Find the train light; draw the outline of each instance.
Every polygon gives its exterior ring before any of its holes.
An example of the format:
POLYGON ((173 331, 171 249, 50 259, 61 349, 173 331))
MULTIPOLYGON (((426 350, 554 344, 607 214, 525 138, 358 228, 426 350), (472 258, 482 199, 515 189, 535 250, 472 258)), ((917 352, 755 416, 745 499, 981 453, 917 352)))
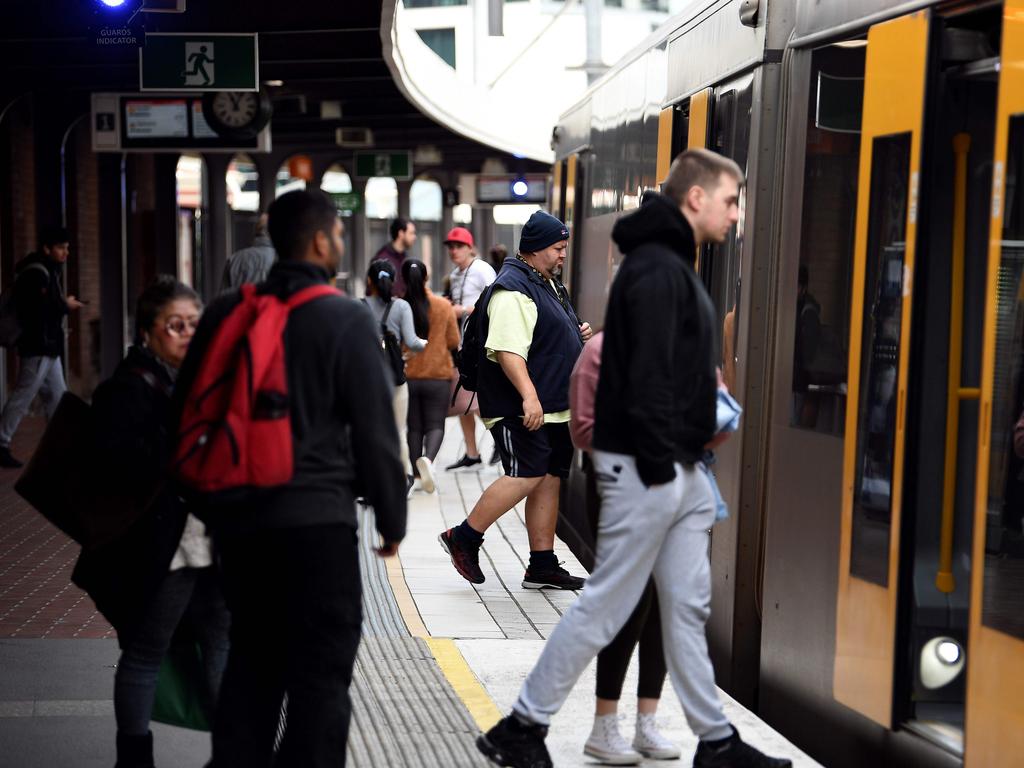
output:
POLYGON ((965 663, 964 650, 961 644, 953 638, 940 636, 930 639, 922 648, 920 658, 920 677, 922 685, 930 690, 940 688, 952 682, 962 671, 965 663))

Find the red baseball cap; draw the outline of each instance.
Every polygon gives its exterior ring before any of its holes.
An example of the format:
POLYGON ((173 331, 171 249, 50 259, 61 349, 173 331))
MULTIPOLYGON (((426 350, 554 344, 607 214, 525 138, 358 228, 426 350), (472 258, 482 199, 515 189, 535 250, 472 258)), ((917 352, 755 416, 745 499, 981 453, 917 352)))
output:
POLYGON ((461 227, 455 227, 449 231, 444 241, 445 246, 451 243, 457 243, 464 244, 470 247, 474 247, 474 240, 471 232, 465 228, 461 227))

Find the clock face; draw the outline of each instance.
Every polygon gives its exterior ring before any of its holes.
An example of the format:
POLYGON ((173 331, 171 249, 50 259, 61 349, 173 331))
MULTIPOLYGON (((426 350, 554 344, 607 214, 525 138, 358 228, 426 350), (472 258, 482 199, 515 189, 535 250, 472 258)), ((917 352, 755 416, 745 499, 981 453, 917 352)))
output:
POLYGON ((211 105, 214 115, 222 124, 231 128, 241 128, 253 122, 259 113, 259 95, 254 92, 219 92, 214 97, 211 105))

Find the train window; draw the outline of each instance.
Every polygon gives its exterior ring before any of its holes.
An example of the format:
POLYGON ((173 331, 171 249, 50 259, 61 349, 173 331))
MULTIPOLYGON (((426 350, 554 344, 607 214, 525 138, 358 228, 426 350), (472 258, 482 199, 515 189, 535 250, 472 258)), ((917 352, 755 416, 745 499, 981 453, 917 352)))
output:
POLYGON ((997 322, 987 505, 987 529, 984 568, 983 624, 1024 640, 1024 419, 1024 269, 1024 115, 1011 119, 1007 157, 1001 259, 998 274, 997 322))
POLYGON ((897 373, 902 323, 905 242, 911 134, 905 133, 875 139, 873 143, 861 345, 860 390, 855 461, 856 467, 852 536, 851 574, 883 586, 888 586, 889 546, 897 403, 897 373))
POLYGON ((865 60, 864 48, 832 45, 814 51, 812 58, 803 193, 795 337, 793 354, 791 426, 840 436, 844 434, 851 288, 860 144, 859 130, 865 60))
MULTIPOLYGON (((739 222, 724 243, 704 247, 699 256, 698 270, 715 304, 718 326, 722 331, 721 339, 724 382, 729 388, 735 390, 735 349, 736 333, 739 326, 738 310, 740 279, 740 270, 745 214, 745 189, 741 191, 739 222)), ((752 105, 752 79, 747 78, 739 83, 718 88, 714 102, 712 125, 709 148, 734 160, 746 174, 750 139, 750 112, 752 105)))

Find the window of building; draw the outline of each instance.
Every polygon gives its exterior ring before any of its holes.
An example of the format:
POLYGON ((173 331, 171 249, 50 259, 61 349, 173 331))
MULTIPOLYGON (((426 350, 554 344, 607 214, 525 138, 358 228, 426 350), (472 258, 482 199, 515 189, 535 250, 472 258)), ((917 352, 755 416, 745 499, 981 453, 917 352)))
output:
POLYGON ((865 60, 864 49, 831 45, 815 51, 812 58, 805 161, 796 322, 793 361, 791 425, 839 436, 844 435, 852 273, 858 182, 860 138, 859 131, 865 60))
POLYGON ((440 221, 442 217, 443 198, 441 187, 436 181, 423 179, 416 179, 410 187, 410 210, 411 218, 415 221, 440 221))
POLYGON ((232 211, 254 212, 259 210, 260 199, 259 186, 259 174, 255 164, 249 156, 244 154, 234 155, 229 163, 226 173, 227 201, 232 211))
POLYGON ((439 29, 421 29, 416 31, 419 36, 428 47, 452 68, 456 67, 455 28, 441 28, 439 29))
POLYGON ((375 177, 368 179, 365 192, 366 217, 370 219, 392 219, 398 217, 398 192, 397 185, 394 179, 390 177, 375 177))
POLYGON ((334 193, 347 193, 352 191, 352 185, 350 176, 340 164, 333 164, 324 174, 321 181, 321 189, 329 194, 334 193))

